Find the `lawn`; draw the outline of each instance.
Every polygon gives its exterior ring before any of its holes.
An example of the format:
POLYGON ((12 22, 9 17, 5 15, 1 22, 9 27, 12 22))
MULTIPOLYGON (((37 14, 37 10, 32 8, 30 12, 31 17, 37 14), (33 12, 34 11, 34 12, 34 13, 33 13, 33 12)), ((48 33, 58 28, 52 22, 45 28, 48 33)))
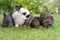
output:
MULTIPOLYGON (((19 27, 18 28, 14 27, 4 27, 4 28, 0 26, 0 40, 60 40, 60 21, 59 17, 60 19, 59 15, 54 15, 55 21, 53 27, 49 28, 43 27, 38 28, 40 29, 31 28, 19 27)), ((2 14, 0 14, 0 24, 1 26, 2 18, 2 14)))

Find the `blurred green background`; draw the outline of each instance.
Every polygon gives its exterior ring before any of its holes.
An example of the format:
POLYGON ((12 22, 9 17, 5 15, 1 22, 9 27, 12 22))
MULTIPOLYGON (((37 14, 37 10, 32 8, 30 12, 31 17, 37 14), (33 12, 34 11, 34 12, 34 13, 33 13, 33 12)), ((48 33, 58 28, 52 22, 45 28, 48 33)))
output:
POLYGON ((59 10, 60 12, 60 0, 0 0, 0 40, 60 40, 60 17, 59 12, 60 14, 59 10), (54 17, 54 24, 51 28, 41 27, 38 29, 32 28, 18 27, 19 28, 13 27, 5 27, 5 28, 1 26, 3 17, 3 13, 4 11, 8 11, 8 8, 12 8, 10 9, 14 8, 15 5, 21 5, 25 8, 29 10, 32 14, 37 15, 35 14, 39 15, 41 13, 39 12, 45 11, 49 10, 47 9, 52 10, 54 17))
POLYGON ((29 10, 31 10, 29 11, 33 14, 38 14, 43 11, 47 11, 48 9, 52 10, 52 11, 54 14, 59 13, 59 9, 60 5, 59 2, 60 4, 59 0, 0 0, 0 14, 4 12, 2 11, 8 11, 8 9, 9 7, 14 8, 15 5, 21 5, 25 8, 29 10))

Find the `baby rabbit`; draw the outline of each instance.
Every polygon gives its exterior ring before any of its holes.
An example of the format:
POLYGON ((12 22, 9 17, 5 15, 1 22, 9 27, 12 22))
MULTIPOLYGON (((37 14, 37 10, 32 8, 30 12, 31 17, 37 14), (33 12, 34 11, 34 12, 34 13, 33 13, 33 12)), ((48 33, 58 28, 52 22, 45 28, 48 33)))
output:
POLYGON ((33 28, 39 28, 40 24, 40 22, 39 17, 33 17, 31 14, 30 17, 26 20, 25 24, 28 26, 32 27, 33 28))
POLYGON ((12 19, 12 13, 7 14, 9 13, 3 13, 3 17, 2 26, 3 27, 13 26, 12 19))
POLYGON ((54 23, 54 18, 52 14, 50 13, 52 12, 42 12, 40 16, 40 24, 47 27, 51 27, 54 23))

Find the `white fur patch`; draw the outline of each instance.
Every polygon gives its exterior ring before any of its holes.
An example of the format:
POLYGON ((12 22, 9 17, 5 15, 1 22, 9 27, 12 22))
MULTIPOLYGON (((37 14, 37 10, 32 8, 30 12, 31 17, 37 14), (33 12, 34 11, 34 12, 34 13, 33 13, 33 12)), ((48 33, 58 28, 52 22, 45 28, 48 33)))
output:
POLYGON ((20 7, 19 13, 21 13, 21 14, 25 12, 26 12, 26 15, 25 16, 30 14, 30 13, 27 9, 21 8, 20 7))

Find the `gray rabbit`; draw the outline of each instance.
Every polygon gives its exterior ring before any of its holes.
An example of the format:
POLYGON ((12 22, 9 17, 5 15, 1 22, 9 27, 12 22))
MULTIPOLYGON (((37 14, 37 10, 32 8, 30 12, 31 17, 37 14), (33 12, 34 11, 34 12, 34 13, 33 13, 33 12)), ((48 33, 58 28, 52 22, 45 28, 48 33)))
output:
POLYGON ((3 16, 2 27, 4 27, 13 26, 12 17, 12 13, 5 13, 4 11, 3 16))

